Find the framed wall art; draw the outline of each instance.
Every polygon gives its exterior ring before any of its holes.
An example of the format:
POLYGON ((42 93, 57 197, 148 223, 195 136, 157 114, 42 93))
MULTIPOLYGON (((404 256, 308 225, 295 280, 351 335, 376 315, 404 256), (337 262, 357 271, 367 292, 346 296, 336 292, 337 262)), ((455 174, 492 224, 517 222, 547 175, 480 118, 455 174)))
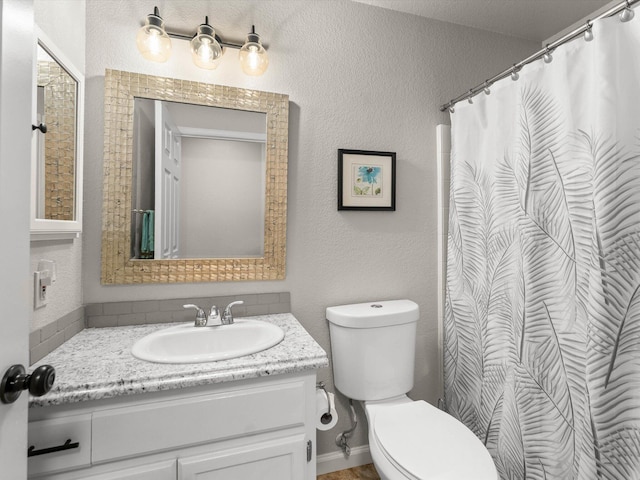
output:
POLYGON ((359 150, 338 149, 338 210, 362 210, 395 211, 395 186, 396 164, 396 153, 359 150))

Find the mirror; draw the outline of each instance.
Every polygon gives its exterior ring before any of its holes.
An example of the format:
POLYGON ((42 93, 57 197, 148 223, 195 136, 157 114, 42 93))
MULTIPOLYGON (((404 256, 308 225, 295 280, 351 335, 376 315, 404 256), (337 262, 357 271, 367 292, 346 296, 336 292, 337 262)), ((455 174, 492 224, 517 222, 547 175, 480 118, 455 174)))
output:
POLYGON ((33 119, 31 201, 31 240, 73 238, 81 231, 82 137, 84 80, 82 75, 42 32, 38 32, 34 62, 33 119))
POLYGON ((136 97, 134 103, 131 257, 138 259, 262 257, 264 251, 264 228, 266 156, 266 113, 156 100, 136 97))
POLYGON ((102 284, 162 283, 284 279, 285 273, 288 130, 288 96, 280 94, 111 70, 105 72, 105 135, 102 248, 102 284), (168 229, 157 229, 158 224, 171 225, 168 229), (176 165, 180 166, 179 173, 171 170, 176 165))

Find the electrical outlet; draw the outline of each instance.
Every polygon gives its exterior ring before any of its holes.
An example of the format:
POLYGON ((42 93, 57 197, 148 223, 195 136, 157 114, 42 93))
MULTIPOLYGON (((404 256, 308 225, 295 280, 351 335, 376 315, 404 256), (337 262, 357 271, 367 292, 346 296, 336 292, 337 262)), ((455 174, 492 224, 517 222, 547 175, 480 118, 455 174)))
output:
POLYGON ((35 271, 34 274, 34 309, 43 308, 47 303, 47 285, 43 285, 43 280, 42 273, 47 274, 48 272, 35 271))

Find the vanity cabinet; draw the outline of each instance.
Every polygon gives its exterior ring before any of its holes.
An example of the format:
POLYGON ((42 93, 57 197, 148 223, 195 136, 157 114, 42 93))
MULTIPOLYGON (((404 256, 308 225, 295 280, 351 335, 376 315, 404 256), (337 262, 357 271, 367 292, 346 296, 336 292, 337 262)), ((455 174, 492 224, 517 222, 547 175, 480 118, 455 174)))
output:
POLYGON ((288 480, 315 479, 315 371, 303 372, 202 386, 31 409, 29 427, 29 444, 38 450, 64 444, 68 440, 78 447, 29 457, 29 478, 37 479, 146 480, 194 480, 198 478, 234 480, 288 480))

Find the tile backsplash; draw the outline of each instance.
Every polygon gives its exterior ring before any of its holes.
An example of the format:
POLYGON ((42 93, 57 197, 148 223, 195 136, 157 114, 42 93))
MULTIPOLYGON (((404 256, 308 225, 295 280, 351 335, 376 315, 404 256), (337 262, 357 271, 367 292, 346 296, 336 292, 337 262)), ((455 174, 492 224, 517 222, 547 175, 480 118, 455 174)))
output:
POLYGON ((41 328, 30 333, 29 340, 30 364, 35 363, 49 353, 66 341, 85 328, 85 307, 79 307, 79 308, 67 314, 55 321, 41 328))
POLYGON ((195 311, 191 309, 183 309, 184 304, 196 304, 208 312, 212 304, 217 305, 221 313, 228 303, 241 299, 245 304, 232 307, 234 316, 239 317, 290 312, 290 293, 284 293, 271 293, 210 297, 118 302, 102 303, 86 305, 85 310, 86 324, 87 328, 106 327, 172 322, 182 322, 195 319, 195 311))
POLYGON ((245 303, 233 307, 234 317, 241 317, 290 312, 290 292, 225 296, 115 302, 88 304, 68 314, 54 322, 30 333, 30 364, 35 363, 84 328, 94 328, 146 324, 190 321, 195 319, 195 311, 184 309, 182 305, 191 303, 198 305, 207 312, 213 304, 217 305, 221 313, 225 306, 234 301, 241 300, 245 303))

